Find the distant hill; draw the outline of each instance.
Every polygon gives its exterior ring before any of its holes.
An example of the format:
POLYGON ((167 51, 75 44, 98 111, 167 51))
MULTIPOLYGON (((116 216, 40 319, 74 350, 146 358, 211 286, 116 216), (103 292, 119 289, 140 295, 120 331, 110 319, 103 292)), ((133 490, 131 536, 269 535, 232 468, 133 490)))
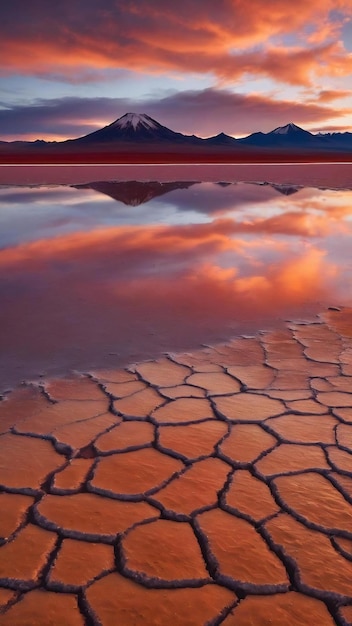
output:
POLYGON ((304 147, 308 146, 310 147, 315 144, 316 138, 313 134, 292 123, 290 123, 284 126, 279 127, 270 132, 265 134, 261 132, 254 133, 248 137, 238 140, 242 143, 248 145, 274 147, 284 147, 288 146, 297 147, 297 146, 304 147))

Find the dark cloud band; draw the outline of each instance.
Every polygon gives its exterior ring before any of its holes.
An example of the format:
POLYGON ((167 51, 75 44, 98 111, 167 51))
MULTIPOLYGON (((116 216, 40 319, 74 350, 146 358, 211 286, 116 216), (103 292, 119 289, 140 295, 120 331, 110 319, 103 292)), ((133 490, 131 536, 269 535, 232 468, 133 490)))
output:
POLYGON ((205 90, 178 92, 159 99, 146 99, 137 103, 127 98, 63 98, 48 100, 37 100, 31 104, 22 104, 0 109, 0 138, 11 141, 12 137, 35 138, 55 137, 64 139, 78 137, 93 131, 101 126, 101 120, 106 119, 106 125, 129 111, 144 112, 176 131, 203 136, 209 136, 222 132, 235 135, 246 134, 260 130, 266 131, 292 120, 301 125, 323 122, 336 115, 335 108, 316 104, 307 104, 276 100, 257 95, 236 94, 226 90, 209 89, 205 90))

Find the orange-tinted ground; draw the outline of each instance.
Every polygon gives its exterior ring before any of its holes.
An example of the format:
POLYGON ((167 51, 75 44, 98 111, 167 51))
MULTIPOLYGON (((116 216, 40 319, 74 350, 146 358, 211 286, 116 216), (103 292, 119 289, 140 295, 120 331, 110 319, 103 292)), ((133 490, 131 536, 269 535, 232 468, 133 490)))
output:
POLYGON ((105 144, 88 147, 68 146, 64 143, 48 145, 44 147, 36 144, 24 147, 17 144, 9 144, 0 147, 0 164, 56 164, 65 163, 80 164, 103 163, 140 164, 157 163, 161 164, 194 163, 269 163, 274 161, 278 163, 343 162, 352 162, 352 152, 308 150, 256 148, 242 146, 238 148, 199 147, 191 146, 184 147, 175 145, 170 148, 159 146, 142 147, 138 144, 121 144, 117 147, 110 147, 105 144))
POLYGON ((0 626, 36 625, 177 626, 327 626, 352 624, 352 309, 328 310, 318 320, 289 323, 285 329, 236 339, 225 345, 138 364, 128 369, 92 371, 85 376, 21 385, 0 402, 0 626))

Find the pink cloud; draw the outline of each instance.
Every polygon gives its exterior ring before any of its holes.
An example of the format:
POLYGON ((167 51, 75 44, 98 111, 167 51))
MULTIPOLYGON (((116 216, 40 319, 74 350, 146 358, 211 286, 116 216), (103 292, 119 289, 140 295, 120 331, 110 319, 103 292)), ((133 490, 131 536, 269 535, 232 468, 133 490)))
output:
POLYGON ((0 26, 0 50, 2 57, 3 73, 16 71, 39 74, 61 73, 71 78, 85 68, 122 68, 150 72, 210 72, 218 76, 233 80, 247 72, 267 75, 279 80, 296 84, 309 84, 311 73, 329 72, 345 75, 351 71, 351 61, 342 46, 337 44, 345 16, 352 15, 351 0, 298 0, 294 3, 288 3, 284 0, 271 0, 269 7, 260 0, 238 0, 234 2, 223 0, 215 5, 211 0, 179 0, 177 8, 160 0, 125 3, 104 0, 98 5, 91 1, 49 3, 38 0, 31 1, 27 12, 19 0, 14 0, 6 10, 0 26), (302 42, 300 47, 283 47, 285 35, 293 35, 302 42), (332 22, 330 14, 332 10, 341 12, 341 18, 332 22), (269 40, 276 44, 268 46, 269 40))

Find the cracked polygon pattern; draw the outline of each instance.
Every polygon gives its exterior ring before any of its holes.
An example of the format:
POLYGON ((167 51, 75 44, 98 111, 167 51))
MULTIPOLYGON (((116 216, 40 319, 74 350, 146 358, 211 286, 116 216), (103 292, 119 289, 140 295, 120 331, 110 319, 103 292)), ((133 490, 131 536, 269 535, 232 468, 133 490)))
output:
POLYGON ((105 414, 85 420, 73 422, 55 430, 52 437, 55 442, 68 446, 73 450, 80 449, 90 445, 100 433, 104 432, 109 428, 121 422, 120 418, 110 413, 103 413, 105 414))
MULTIPOLYGON (((285 399, 294 399, 291 394, 296 390, 304 389, 309 390, 309 375, 301 370, 302 364, 300 360, 296 359, 295 361, 291 360, 284 363, 284 367, 292 369, 279 369, 274 381, 271 386, 273 390, 279 391, 284 394, 285 399), (289 395, 288 392, 292 392, 289 395)), ((275 367, 280 368, 280 362, 275 362, 275 367)))
POLYGON ((293 572, 296 585, 304 592, 327 600, 336 599, 340 600, 344 597, 351 598, 352 563, 347 560, 335 550, 328 536, 308 528, 294 519, 291 515, 280 515, 265 524, 269 535, 286 562, 290 562, 290 568, 293 572))
POLYGON ((228 460, 237 463, 248 463, 252 462, 263 453, 274 447, 277 443, 277 439, 271 434, 267 432, 258 424, 238 424, 232 426, 229 435, 222 443, 219 449, 222 455, 228 460))
POLYGON ((327 379, 332 386, 335 390, 344 391, 348 393, 350 393, 352 388, 352 377, 345 375, 347 376, 339 377, 331 377, 327 379))
POLYGON ((312 378, 310 382, 311 388, 315 390, 316 391, 320 391, 324 392, 333 390, 333 385, 327 380, 329 379, 319 378, 312 378))
POLYGON ((143 418, 163 402, 163 398, 152 388, 147 388, 113 402, 114 410, 123 415, 143 418))
POLYGON ((133 626, 146 626, 146 624, 161 626, 169 623, 175 626, 189 626, 209 624, 225 610, 232 607, 237 599, 235 594, 222 586, 211 584, 196 588, 191 587, 185 588, 154 589, 143 586, 116 573, 113 573, 90 586, 87 591, 87 600, 92 612, 104 626, 115 626, 119 624, 133 624, 133 626))
POLYGON ((278 594, 274 596, 249 596, 238 605, 228 616, 222 623, 222 626, 247 626, 251 625, 262 626, 266 625, 275 626, 311 626, 314 624, 321 626, 333 626, 335 623, 326 606, 320 600, 295 592, 289 592, 284 594, 278 594))
POLYGON ((255 463, 255 467, 262 475, 267 476, 303 471, 311 469, 329 469, 329 465, 323 451, 319 446, 311 445, 287 444, 283 443, 255 463))
POLYGON ((273 415, 282 414, 285 410, 285 406, 279 400, 271 399, 264 395, 248 393, 241 393, 231 396, 217 397, 214 402, 217 410, 222 416, 233 421, 245 422, 250 421, 254 421, 258 422, 273 415))
POLYGON ((186 586, 186 580, 206 580, 210 578, 206 569, 199 545, 190 524, 177 522, 169 520, 157 520, 148 524, 142 525, 130 530, 122 540, 121 546, 125 568, 141 579, 178 582, 179 586, 186 586))
POLYGON ((330 472, 329 475, 332 480, 333 484, 337 486, 337 488, 341 490, 342 493, 352 500, 352 476, 343 474, 336 472, 330 472))
POLYGON ((57 401, 70 399, 73 400, 96 400, 105 399, 104 394, 95 382, 88 378, 80 377, 75 378, 59 379, 53 379, 44 383, 44 388, 47 394, 53 399, 57 401))
POLYGON ((161 359, 158 361, 148 362, 140 364, 135 368, 136 372, 148 383, 161 387, 167 387, 181 384, 185 382, 185 378, 192 372, 189 368, 169 360, 170 359, 161 359))
POLYGON ((113 542, 117 534, 143 520, 158 517, 158 512, 151 506, 143 501, 135 503, 115 500, 110 498, 103 498, 95 494, 83 493, 65 496, 47 495, 36 505, 34 514, 37 525, 57 532, 61 531, 65 536, 93 541, 113 542))
POLYGON ((133 451, 129 453, 117 454, 100 459, 96 468, 92 479, 89 484, 92 490, 102 493, 132 495, 141 494, 155 490, 164 483, 170 479, 176 473, 180 471, 184 468, 183 463, 178 460, 151 448, 147 448, 139 451, 133 451))
POLYGON ((100 400, 64 400, 51 404, 41 412, 30 418, 22 420, 16 424, 16 432, 20 434, 39 435, 43 436, 55 433, 55 430, 69 424, 84 421, 102 414, 106 412, 108 408, 107 397, 100 400))
POLYGON ((73 458, 69 463, 62 471, 55 473, 51 489, 51 492, 56 493, 62 493, 64 494, 70 492, 79 491, 80 487, 86 482, 87 476, 92 466, 92 459, 78 458, 73 458))
POLYGON ((266 542, 249 522, 226 512, 217 509, 197 515, 196 520, 210 551, 210 560, 215 560, 214 567, 223 582, 227 581, 230 586, 236 587, 252 593, 271 593, 288 588, 289 580, 283 564, 279 559, 269 548, 266 542))
POLYGON ((215 446, 220 442, 228 432, 228 428, 225 423, 215 420, 209 420, 204 422, 186 425, 168 425, 160 426, 158 430, 158 443, 160 448, 167 451, 171 451, 187 459, 197 458, 204 456, 208 456, 214 453, 215 446))
POLYGON ((279 507, 275 501, 269 488, 265 483, 255 477, 247 470, 238 470, 234 472, 231 483, 225 495, 225 505, 231 509, 251 518, 253 520, 258 521, 275 514, 280 511, 279 507))
POLYGON ((240 380, 243 385, 250 389, 265 389, 272 383, 275 377, 275 370, 265 365, 252 365, 242 366, 238 365, 227 368, 228 373, 240 380))
POLYGON ((142 447, 152 443, 155 436, 153 425, 147 422, 127 421, 121 423, 116 427, 104 433, 97 438, 95 442, 95 447, 97 451, 102 454, 110 453, 116 451, 120 451, 142 447))
POLYGON ((352 309, 327 312, 314 321, 294 322, 284 329, 236 339, 222 345, 134 365, 129 369, 93 370, 89 374, 22 384, 0 400, 0 625, 114 626, 118 624, 197 626, 296 625, 347 626, 352 620, 352 309))
POLYGON ((160 389, 160 393, 164 396, 169 399, 175 399, 185 397, 194 397, 203 398, 206 394, 206 390, 190 385, 184 384, 179 386, 169 387, 164 387, 160 389))
POLYGON ((1 547, 0 554, 0 581, 6 586, 14 588, 27 589, 35 586, 38 579, 39 573, 44 566, 48 556, 55 544, 57 537, 54 533, 49 532, 29 523, 27 526, 20 531, 14 539, 1 547))
POLYGON ((336 436, 338 445, 352 452, 352 425, 343 424, 339 424, 336 429, 336 436))
POLYGON ((331 410, 333 410, 333 414, 337 416, 342 422, 346 422, 347 423, 352 424, 352 408, 337 408, 335 407, 331 410))
POLYGON ((197 386, 202 388, 206 391, 208 395, 219 395, 235 393, 240 391, 241 387, 239 382, 227 374, 223 373, 218 373, 197 373, 193 374, 187 378, 187 383, 191 385, 197 386))
POLYGON ((0 539, 8 539, 18 528, 24 521, 29 508, 34 503, 34 498, 24 495, 2 492, 0 495, 0 509, 1 513, 0 518, 0 539))
POLYGON ((297 415, 292 413, 275 418, 271 418, 266 421, 266 425, 279 436, 283 440, 288 442, 297 443, 316 444, 320 443, 327 444, 335 444, 335 433, 334 429, 338 422, 336 419, 329 415, 323 417, 315 415, 297 415))
POLYGON ((60 468, 65 462, 65 458, 56 452, 51 443, 42 439, 22 436, 17 436, 11 433, 7 433, 0 437, 0 485, 10 488, 16 488, 25 492, 31 489, 38 489, 48 474, 60 468))
POLYGON ((295 513, 301 520, 309 526, 312 526, 323 532, 338 532, 342 531, 349 534, 352 539, 352 508, 342 495, 338 492, 327 478, 315 472, 309 472, 298 475, 277 477, 273 480, 274 487, 277 493, 284 506, 295 513))
POLYGON ((173 480, 165 487, 160 490, 154 497, 167 511, 171 511, 175 514, 186 515, 190 515, 195 511, 204 507, 216 505, 217 501, 217 495, 225 483, 231 468, 227 464, 216 458, 209 458, 195 463, 185 470, 178 478, 173 480))
POLYGON ((347 407, 352 408, 352 393, 347 393, 336 391, 332 392, 321 392, 317 394, 317 400, 321 403, 325 405, 326 407, 339 408, 347 407))
POLYGON ((298 413, 309 414, 325 414, 328 412, 327 408, 318 403, 311 399, 305 400, 297 400, 286 402, 287 408, 293 411, 298 413))
POLYGON ((49 588, 60 589, 60 587, 77 588, 84 586, 90 581, 94 580, 97 576, 104 572, 108 572, 114 570, 114 554, 113 547, 99 543, 89 543, 67 538, 63 540, 53 565, 48 576, 48 583, 49 588))
POLYGON ((341 450, 335 447, 329 447, 326 449, 327 453, 329 462, 332 467, 338 471, 345 472, 352 476, 352 452, 341 450))
POLYGON ((301 390, 297 389, 271 389, 273 388, 266 390, 267 395, 272 398, 279 399, 286 401, 292 401, 305 399, 311 397, 311 392, 309 388, 301 390))
POLYGON ((48 406, 48 401, 38 388, 29 385, 29 386, 20 387, 4 398, 0 405, 0 434, 4 433, 10 428, 14 426, 17 422, 32 416, 40 412, 48 406))
POLYGON ((153 411, 152 417, 155 422, 161 424, 176 423, 189 423, 214 418, 214 412, 208 399, 184 398, 178 398, 153 411))
POLYGON ((130 396, 140 391, 142 391, 148 388, 143 382, 139 380, 133 381, 128 381, 124 383, 109 383, 104 384, 104 388, 106 392, 114 398, 119 399, 130 396))
POLYGON ((39 625, 40 624, 49 626, 53 625, 65 624, 65 626, 85 626, 85 621, 78 609, 78 603, 76 597, 70 594, 60 593, 56 593, 40 589, 28 592, 14 605, 5 614, 0 616, 0 620, 1 626, 28 626, 31 624, 39 625))

